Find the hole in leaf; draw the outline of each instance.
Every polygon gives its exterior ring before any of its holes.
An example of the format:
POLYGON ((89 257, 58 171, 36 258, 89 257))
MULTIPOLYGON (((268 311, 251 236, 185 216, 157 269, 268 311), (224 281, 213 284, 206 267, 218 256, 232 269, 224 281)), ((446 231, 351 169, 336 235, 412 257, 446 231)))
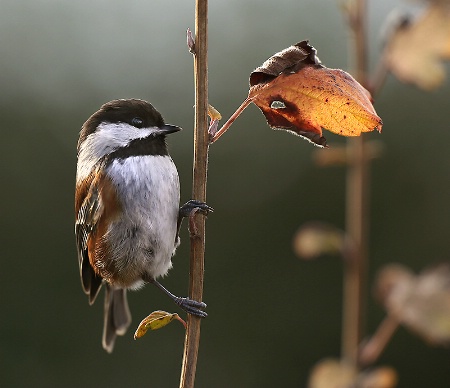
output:
POLYGON ((285 109, 286 107, 285 103, 283 101, 279 100, 273 100, 270 106, 271 109, 285 109))

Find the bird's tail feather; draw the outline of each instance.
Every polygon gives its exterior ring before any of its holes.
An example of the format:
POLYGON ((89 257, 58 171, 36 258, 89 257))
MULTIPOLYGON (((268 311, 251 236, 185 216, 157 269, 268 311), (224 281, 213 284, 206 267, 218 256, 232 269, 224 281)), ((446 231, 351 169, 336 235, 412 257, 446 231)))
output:
POLYGON ((118 335, 124 335, 128 328, 131 322, 131 315, 129 309, 127 300, 126 289, 114 289, 108 284, 106 284, 105 291, 104 318, 104 323, 102 343, 104 349, 109 353, 113 351, 115 340, 118 335))

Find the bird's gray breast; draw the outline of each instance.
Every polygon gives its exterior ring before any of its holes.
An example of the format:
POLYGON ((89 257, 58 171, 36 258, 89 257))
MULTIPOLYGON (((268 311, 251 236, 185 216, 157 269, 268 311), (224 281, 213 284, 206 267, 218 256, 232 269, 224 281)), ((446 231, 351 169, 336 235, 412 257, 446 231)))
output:
POLYGON ((135 273, 133 277, 138 282, 143 273, 155 277, 165 275, 171 267, 171 258, 174 251, 179 204, 179 180, 177 170, 170 156, 144 156, 140 155, 112 161, 106 171, 115 186, 123 213, 121 217, 113 222, 108 231, 106 237, 108 241, 113 243, 112 254, 115 258, 117 267, 135 273))

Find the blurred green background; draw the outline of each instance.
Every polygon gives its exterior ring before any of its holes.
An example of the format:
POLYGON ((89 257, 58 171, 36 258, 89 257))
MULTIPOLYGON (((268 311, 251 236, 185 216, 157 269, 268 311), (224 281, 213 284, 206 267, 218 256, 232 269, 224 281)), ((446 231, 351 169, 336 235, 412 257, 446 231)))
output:
MULTIPOLYGON (((169 138, 171 153, 180 171, 183 202, 191 197, 193 94, 192 58, 185 45, 185 29, 194 29, 194 1, 112 1, 1 0, 0 5, 0 156, 1 204, 0 231, 2 251, 0 277, 0 385, 4 387, 178 387, 184 336, 183 328, 175 323, 136 342, 131 338, 136 324, 152 310, 176 311, 176 306, 152 286, 129 295, 134 322, 128 333, 118 340, 112 356, 101 349, 102 298, 91 308, 81 290, 73 231, 73 199, 78 131, 84 121, 104 102, 117 98, 135 97, 150 100, 169 122, 184 127, 184 131, 169 138)), ((292 238, 297 228, 306 221, 323 220, 344 227, 345 172, 342 167, 319 168, 311 161, 314 146, 284 132, 270 130, 258 108, 251 105, 210 151, 208 203, 216 209, 207 222, 207 241, 205 293, 209 316, 203 323, 197 378, 197 387, 305 387, 310 368, 323 357, 340 356, 342 265, 337 258, 329 258, 310 263, 301 262, 292 252, 292 238)), ((418 270, 437 261, 449 259, 450 137, 450 82, 428 94, 389 78, 375 105, 384 122, 383 134, 370 133, 367 138, 383 141, 384 155, 372 164, 369 283, 382 265, 396 260, 418 270)), ((249 73, 272 54, 303 39, 310 39, 325 66, 348 68, 349 34, 335 0, 210 1, 209 27, 209 100, 227 119, 247 95, 249 73)), ((401 327, 378 363, 395 367, 400 375, 399 388, 450 387, 449 350, 430 346, 401 327)), ((163 283, 177 295, 187 294, 189 243, 187 231, 183 229, 182 244, 174 260, 174 268, 163 283)), ((373 69, 379 50, 379 29, 392 7, 405 4, 398 1, 370 1, 370 60, 373 69)), ((366 333, 373 332, 385 313, 370 297, 366 333)), ((332 146, 346 141, 328 133, 326 137, 332 146)))

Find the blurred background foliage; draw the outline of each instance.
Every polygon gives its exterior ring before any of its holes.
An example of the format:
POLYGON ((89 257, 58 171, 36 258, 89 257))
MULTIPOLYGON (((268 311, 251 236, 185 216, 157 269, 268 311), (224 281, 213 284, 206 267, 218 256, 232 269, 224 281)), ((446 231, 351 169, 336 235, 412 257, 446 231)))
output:
MULTIPOLYGON (((3 314, 0 326, 0 385, 7 387, 122 387, 171 387, 178 386, 184 335, 181 325, 173 325, 133 342, 133 329, 117 342, 112 356, 101 349, 102 301, 90 308, 80 286, 73 231, 73 198, 78 128, 104 102, 117 98, 135 97, 150 100, 169 122, 182 126, 185 130, 169 139, 171 153, 180 171, 183 201, 190 198, 192 157, 193 93, 192 60, 185 43, 185 29, 194 25, 194 3, 186 1, 109 1, 2 0, 0 4, 0 178, 2 182, 0 229, 2 252, 0 279, 0 301, 3 314)), ((205 295, 209 316, 203 323, 196 383, 198 387, 304 387, 310 370, 322 357, 339 357, 341 316, 342 268, 339 260, 320 260, 313 263, 300 262, 292 251, 292 238, 299 225, 311 220, 322 220, 344 227, 345 168, 341 167, 318 168, 311 159, 314 148, 304 140, 268 128, 259 110, 254 106, 246 110, 225 136, 211 147, 207 202, 216 209, 207 221, 207 242, 205 295)), ((383 134, 366 135, 383 142, 384 152, 372 165, 369 290, 379 267, 395 260, 417 271, 437 261, 449 259, 450 138, 449 121, 450 81, 429 94, 389 77, 374 105, 384 122, 383 134)), ((335 0, 210 1, 209 100, 227 119, 247 95, 249 73, 272 54, 303 39, 310 39, 325 66, 348 69, 348 31, 335 0)), ((449 349, 431 347, 401 327, 378 362, 396 367, 401 387, 449 387, 449 349)), ((151 286, 129 296, 134 325, 154 309, 176 311, 176 307, 151 286)), ((380 48, 380 28, 391 9, 405 2, 381 0, 369 2, 370 67, 374 67, 380 48)), ((189 241, 186 229, 165 286, 177 294, 187 294, 189 241)), ((385 312, 371 297, 366 332, 373 333, 385 312)), ((327 134, 329 145, 342 143, 346 140, 327 134)))

